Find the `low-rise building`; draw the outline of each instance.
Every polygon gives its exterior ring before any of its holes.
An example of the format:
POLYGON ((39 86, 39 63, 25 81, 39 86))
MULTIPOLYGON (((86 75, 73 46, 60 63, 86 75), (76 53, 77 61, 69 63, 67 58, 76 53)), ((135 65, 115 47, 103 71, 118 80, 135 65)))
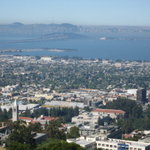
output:
POLYGON ((95 135, 100 137, 103 138, 121 138, 121 132, 120 128, 119 128, 116 126, 109 125, 107 126, 94 126, 96 127, 92 126, 85 126, 79 127, 79 131, 81 136, 89 136, 94 135, 95 137, 95 135))
POLYGON ((48 136, 44 133, 34 133, 33 136, 34 136, 33 139, 34 139, 36 144, 40 144, 48 138, 48 136))
POLYGON ((19 117, 19 119, 24 121, 28 124, 31 123, 35 124, 33 123, 40 123, 43 128, 45 128, 46 123, 47 124, 49 124, 50 121, 53 121, 58 120, 58 117, 54 117, 46 116, 41 115, 41 116, 37 118, 23 117, 19 117))
POLYGON ((97 115, 92 115, 94 114, 87 112, 85 112, 77 116, 73 117, 72 118, 72 122, 77 124, 81 123, 82 124, 98 124, 98 122, 99 116, 97 115))
POLYGON ((76 143, 77 140, 79 144, 80 142, 78 141, 82 141, 83 138, 85 142, 86 141, 93 143, 91 142, 95 142, 96 144, 96 148, 100 148, 104 150, 150 150, 150 142, 148 143, 136 141, 130 141, 126 140, 114 139, 108 138, 110 139, 104 139, 97 136, 98 137, 94 136, 90 136, 85 138, 84 137, 76 139, 70 140, 70 139, 66 141, 71 141, 75 143, 76 143))
POLYGON ((50 101, 52 102, 47 102, 42 106, 47 108, 56 107, 69 107, 76 108, 74 107, 84 108, 84 103, 78 102, 74 102, 60 101, 50 101))
POLYGON ((134 141, 121 140, 117 139, 107 139, 103 140, 96 140, 97 148, 101 148, 105 150, 150 150, 150 143, 146 143, 142 142, 134 141))
POLYGON ((67 142, 70 143, 75 143, 79 145, 87 150, 95 150, 96 148, 96 142, 92 141, 88 141, 83 138, 79 138, 77 139, 67 139, 67 142))
POLYGON ((125 113, 126 112, 122 110, 110 109, 96 109, 92 111, 93 115, 97 115, 101 118, 109 117, 113 119, 122 118, 124 117, 125 113))

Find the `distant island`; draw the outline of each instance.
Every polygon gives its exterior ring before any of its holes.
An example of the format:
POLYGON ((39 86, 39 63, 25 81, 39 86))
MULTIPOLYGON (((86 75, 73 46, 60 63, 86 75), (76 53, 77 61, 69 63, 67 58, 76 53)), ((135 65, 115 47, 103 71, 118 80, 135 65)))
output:
POLYGON ((59 32, 61 33, 57 32, 55 33, 53 33, 47 34, 41 37, 41 40, 57 40, 72 39, 77 39, 86 38, 86 36, 81 34, 73 33, 63 33, 59 32))
MULTIPOLYGON (((139 38, 125 37, 100 37, 99 40, 104 40, 102 41, 109 40, 124 40, 135 41, 141 39, 139 38)), ((142 40, 150 40, 150 38, 146 37, 148 38, 144 37, 144 39, 142 36, 142 40)))
POLYGON ((32 48, 28 49, 2 49, 1 48, 0 53, 15 52, 29 52, 38 51, 42 51, 57 52, 59 53, 64 52, 69 52, 78 51, 75 49, 71 49, 57 48, 32 48))

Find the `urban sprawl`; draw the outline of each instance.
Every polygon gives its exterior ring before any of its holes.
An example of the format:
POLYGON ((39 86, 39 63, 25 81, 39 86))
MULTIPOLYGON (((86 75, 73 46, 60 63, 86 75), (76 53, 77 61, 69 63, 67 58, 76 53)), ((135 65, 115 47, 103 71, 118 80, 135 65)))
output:
MULTIPOLYGON (((0 55, 0 138, 1 147, 9 147, 10 141, 14 139, 15 131, 21 133, 20 125, 24 127, 24 131, 30 128, 31 136, 35 143, 34 147, 49 138, 62 139, 69 143, 75 143, 88 150, 102 149, 107 150, 150 150, 150 62, 146 61, 105 60, 101 59, 91 59, 60 57, 34 56, 24 56, 0 55), (11 128, 16 126, 19 128, 11 128)), ((25 143, 31 143, 26 141, 25 143)))

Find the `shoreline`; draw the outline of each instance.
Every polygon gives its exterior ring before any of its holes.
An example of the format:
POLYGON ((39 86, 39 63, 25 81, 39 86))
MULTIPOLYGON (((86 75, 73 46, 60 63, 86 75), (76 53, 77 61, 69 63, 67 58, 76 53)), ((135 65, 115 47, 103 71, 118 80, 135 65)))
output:
POLYGON ((78 50, 74 49, 70 49, 56 48, 36 48, 38 49, 34 48, 33 49, 31 48, 29 49, 2 49, 1 48, 0 53, 6 53, 11 52, 9 53, 16 52, 20 52, 20 53, 24 52, 28 52, 41 51, 55 52, 59 53, 66 52, 73 52, 74 50, 74 52, 78 50))

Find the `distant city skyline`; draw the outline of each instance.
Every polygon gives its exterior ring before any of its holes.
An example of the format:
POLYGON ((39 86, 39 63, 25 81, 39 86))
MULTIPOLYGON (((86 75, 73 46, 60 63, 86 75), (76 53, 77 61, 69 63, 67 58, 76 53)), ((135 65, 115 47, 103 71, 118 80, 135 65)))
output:
POLYGON ((0 24, 9 24, 15 22, 20 22, 26 24, 45 23, 43 24, 58 23, 69 23, 83 25, 124 25, 135 26, 133 25, 140 26, 150 26, 150 20, 149 18, 150 14, 150 10, 149 8, 150 4, 150 0, 92 0, 42 0, 0 0, 0 24))

